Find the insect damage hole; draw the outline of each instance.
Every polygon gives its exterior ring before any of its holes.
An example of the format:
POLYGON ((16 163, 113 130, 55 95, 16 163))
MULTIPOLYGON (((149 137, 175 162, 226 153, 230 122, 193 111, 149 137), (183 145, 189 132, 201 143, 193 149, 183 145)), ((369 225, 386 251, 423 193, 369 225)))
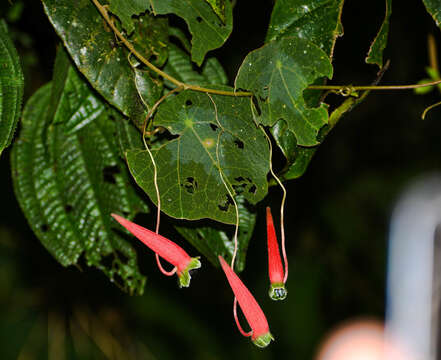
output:
POLYGON ((185 104, 186 106, 190 106, 194 103, 190 100, 186 100, 185 104))
POLYGON ((223 211, 227 212, 229 208, 230 205, 234 205, 234 203, 230 195, 226 193, 225 198, 226 196, 226 200, 223 204, 219 204, 218 207, 221 211, 223 211))
POLYGON ((103 181, 112 184, 116 184, 116 179, 115 177, 116 175, 122 173, 117 165, 112 165, 114 166, 108 166, 104 167, 102 172, 103 174, 103 181))
POLYGON ((244 147, 244 142, 238 139, 235 139, 234 142, 236 146, 240 149, 243 149, 244 147))
POLYGON ((196 19, 197 22, 200 23, 201 23, 203 19, 201 18, 203 17, 198 16, 196 19))
POLYGON ((218 127, 218 126, 212 123, 209 124, 211 129, 215 132, 217 131, 218 127))
POLYGON ((198 185, 197 181, 192 177, 187 177, 185 181, 186 182, 180 185, 184 187, 184 188, 189 194, 193 194, 197 191, 198 185))

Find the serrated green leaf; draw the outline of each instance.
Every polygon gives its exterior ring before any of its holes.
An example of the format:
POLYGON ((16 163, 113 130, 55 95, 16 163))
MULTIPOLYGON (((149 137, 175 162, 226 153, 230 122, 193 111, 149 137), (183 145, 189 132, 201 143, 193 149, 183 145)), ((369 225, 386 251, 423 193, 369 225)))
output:
POLYGON ((109 10, 119 18, 121 22, 123 27, 129 35, 134 31, 134 26, 132 17, 140 14, 146 11, 150 6, 146 0, 109 0, 109 10))
POLYGON ((207 58, 203 65, 202 70, 202 74, 205 78, 207 83, 215 85, 225 85, 228 83, 228 79, 224 70, 222 66, 216 58, 212 57, 207 58))
POLYGON ((333 48, 337 37, 342 35, 343 31, 340 19, 344 0, 277 0, 274 6, 266 38, 266 42, 286 37, 293 36, 310 41, 322 49, 328 56, 332 57, 333 48))
POLYGON ((386 9, 385 10, 385 16, 382 24, 377 35, 372 43, 367 56, 365 60, 367 64, 375 64, 382 68, 383 64, 383 52, 387 44, 387 40, 389 31, 389 19, 391 15, 392 11, 392 0, 385 0, 386 9))
POLYGON ((117 138, 121 156, 124 158, 127 151, 130 150, 140 149, 144 149, 144 145, 142 141, 142 135, 128 119, 121 118, 119 121, 116 121, 117 133, 117 138))
MULTIPOLYGON (((161 105, 154 119, 154 124, 165 128, 173 135, 180 136, 160 147, 152 150, 158 169, 158 184, 161 197, 161 209, 170 216, 181 219, 193 220, 207 218, 231 224, 235 222, 235 210, 226 188, 222 181, 220 170, 231 191, 243 196, 246 200, 253 204, 263 199, 267 192, 267 182, 266 177, 269 170, 269 151, 266 138, 253 121, 250 104, 250 99, 225 96, 212 95, 213 100, 222 111, 217 112, 218 118, 213 104, 207 94, 185 91, 161 105), (215 153, 218 145, 219 160, 215 153)), ((127 160, 130 171, 138 184, 149 196, 153 202, 157 202, 153 179, 153 167, 148 153, 144 150, 127 151, 127 160)))
POLYGON ((317 78, 323 76, 332 77, 333 69, 328 57, 324 52, 311 42, 302 39, 287 37, 269 43, 247 55, 238 72, 234 87, 251 91, 256 96, 262 113, 258 121, 265 125, 272 126, 282 119, 287 123, 289 129, 296 137, 297 145, 306 146, 313 146, 318 144, 317 136, 319 131, 328 121, 328 115, 325 105, 315 108, 308 108, 303 97, 303 91, 317 78))
POLYGON ((138 212, 147 210, 146 206, 136 194, 132 186, 124 164, 118 156, 116 143, 113 135, 116 130, 114 121, 105 113, 74 133, 67 134, 65 123, 52 124, 52 119, 48 116, 51 97, 51 86, 46 85, 35 93, 26 105, 23 117, 22 128, 18 141, 14 145, 11 156, 14 187, 19 202, 34 232, 45 247, 64 266, 77 264, 83 254, 87 265, 99 268, 113 281, 117 282, 130 292, 142 293, 145 279, 139 272, 136 260, 136 253, 129 243, 113 229, 118 227, 111 221, 110 212, 116 212, 132 218, 138 212))
POLYGON ((65 132, 73 132, 78 130, 97 118, 105 109, 105 105, 89 87, 85 79, 83 79, 71 62, 64 49, 58 50, 54 69, 53 84, 51 100, 50 116, 54 123, 65 123, 65 132))
POLYGON ((169 29, 169 35, 170 37, 174 37, 179 40, 184 49, 189 53, 191 53, 191 44, 186 35, 180 28, 170 26, 169 29))
POLYGON ((440 27, 441 21, 441 4, 439 0, 423 0, 424 6, 425 4, 426 9, 433 18, 437 26, 440 27))
MULTIPOLYGON (((169 56, 168 61, 164 69, 165 72, 183 82, 189 84, 195 84, 199 85, 203 84, 222 85, 226 84, 228 80, 224 71, 221 65, 216 58, 207 58, 202 67, 203 68, 196 69, 187 53, 175 45, 170 43, 169 48, 169 56)), ((166 81, 166 85, 172 88, 174 85, 166 81)))
MULTIPOLYGON (((204 221, 197 221, 195 222, 180 222, 175 225, 176 230, 187 240, 215 266, 219 266, 218 256, 220 255, 230 263, 234 250, 234 243, 233 239, 234 231, 234 226, 229 226, 229 230, 226 225, 204 221)), ((247 248, 253 232, 256 220, 256 213, 246 206, 243 196, 237 196, 236 199, 238 205, 239 211, 240 224, 238 234, 238 248, 235 265, 235 270, 239 272, 245 268, 245 263, 247 248)))
POLYGON ((115 36, 109 29, 93 4, 90 0, 80 0, 73 2, 69 0, 42 0, 47 16, 61 38, 78 69, 98 92, 110 103, 141 126, 146 114, 145 108, 136 88, 134 72, 128 62, 128 51, 123 47, 118 46, 115 40, 115 36))
MULTIPOLYGON (((166 73, 181 81, 185 83, 192 84, 199 84, 204 83, 205 78, 199 73, 195 70, 191 62, 189 55, 184 51, 175 45, 170 43, 169 50, 169 56, 168 61, 164 69, 166 73)), ((166 81, 166 85, 170 87, 175 87, 175 85, 166 81)))
POLYGON ((24 85, 24 79, 18 55, 14 46, 9 36, 6 23, 0 19, 0 156, 4 149, 10 145, 12 141, 17 123, 20 115, 22 100, 24 85))
POLYGON ((151 6, 154 14, 168 14, 173 13, 185 20, 192 36, 192 46, 191 55, 192 59, 197 65, 201 65, 207 52, 222 46, 232 31, 232 7, 229 1, 226 2, 225 13, 226 22, 222 23, 209 4, 204 0, 150 0, 151 6))

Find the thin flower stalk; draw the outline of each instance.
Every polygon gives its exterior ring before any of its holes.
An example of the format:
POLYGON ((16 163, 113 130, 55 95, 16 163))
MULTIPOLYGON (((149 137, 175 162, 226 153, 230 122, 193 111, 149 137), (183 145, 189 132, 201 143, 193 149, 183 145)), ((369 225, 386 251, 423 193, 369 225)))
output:
MULTIPOLYGON (((237 318, 237 311, 234 312, 236 323, 241 333, 245 336, 250 336, 254 344, 260 347, 265 347, 274 339, 269 330, 269 326, 265 315, 257 302, 251 293, 232 269, 220 255, 219 258, 220 263, 240 307, 251 329, 251 331, 247 333, 242 329, 237 318)), ((233 309, 237 309, 235 305, 233 309)))
POLYGON ((158 234, 132 222, 116 214, 111 214, 113 218, 154 252, 159 256, 176 267, 169 274, 177 273, 180 287, 188 287, 191 280, 190 271, 202 267, 198 257, 191 257, 178 245, 172 241, 158 234))
POLYGON ((267 232, 268 263, 269 278, 270 280, 270 286, 269 295, 272 300, 281 300, 285 299, 287 295, 287 291, 285 285, 285 273, 284 268, 282 264, 282 260, 280 255, 278 243, 271 211, 269 207, 266 208, 267 232))

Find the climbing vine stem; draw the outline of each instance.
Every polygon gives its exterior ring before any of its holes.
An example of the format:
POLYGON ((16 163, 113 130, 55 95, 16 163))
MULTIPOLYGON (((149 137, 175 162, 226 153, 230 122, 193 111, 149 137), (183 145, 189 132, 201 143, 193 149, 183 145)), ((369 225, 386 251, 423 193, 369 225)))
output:
MULTIPOLYGON (((283 194, 281 203, 280 208, 281 240, 282 253, 284 264, 284 276, 283 283, 286 283, 288 276, 288 261, 286 253, 285 241, 284 218, 284 210, 287 193, 286 189, 282 182, 273 170, 272 163, 272 145, 271 140, 267 133, 262 125, 259 125, 260 130, 262 131, 264 135, 267 140, 269 147, 269 164, 270 172, 273 177, 282 190, 283 194)), ((255 118, 254 109, 252 102, 250 102, 251 107, 251 111, 253 115, 253 118, 255 118)))
MULTIPOLYGON (((108 13, 106 5, 102 5, 98 0, 91 0, 114 33, 133 55, 137 57, 144 65, 165 79, 176 85, 180 90, 190 90, 207 93, 230 96, 247 97, 253 96, 253 92, 241 91, 232 91, 213 89, 202 87, 197 85, 187 84, 182 82, 163 71, 150 62, 141 54, 133 46, 116 27, 113 22, 108 13)), ((314 90, 334 90, 343 94, 346 96, 351 94, 355 91, 367 90, 371 90, 375 91, 380 90, 406 90, 419 88, 436 85, 441 83, 441 79, 439 80, 420 84, 398 85, 369 85, 365 86, 339 85, 311 85, 307 87, 307 89, 314 90)))

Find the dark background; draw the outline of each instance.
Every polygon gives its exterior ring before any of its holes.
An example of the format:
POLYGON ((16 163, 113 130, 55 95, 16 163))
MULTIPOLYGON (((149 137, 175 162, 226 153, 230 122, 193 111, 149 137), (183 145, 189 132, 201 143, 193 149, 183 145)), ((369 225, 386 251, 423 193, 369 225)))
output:
MULTIPOLYGON (((441 170, 439 108, 432 110, 423 122, 420 117, 424 108, 440 100, 436 91, 424 96, 415 95, 411 90, 390 92, 372 92, 364 103, 342 119, 317 152, 305 175, 300 179, 289 182, 286 215, 287 246, 290 260, 289 297, 282 303, 272 302, 266 295, 268 286, 266 264, 264 207, 269 204, 275 209, 280 202, 280 190, 274 187, 259 208, 259 217, 247 257, 247 267, 241 276, 255 295, 267 314, 276 341, 265 350, 257 349, 236 330, 231 313, 232 297, 221 272, 205 262, 204 271, 197 272, 189 289, 179 290, 173 280, 163 277, 158 271, 150 253, 140 252, 140 264, 148 279, 144 297, 131 297, 121 292, 100 273, 91 269, 62 268, 39 243, 27 223, 13 194, 9 158, 10 150, 6 150, 0 159, 0 352, 2 359, 234 359, 238 358, 255 359, 311 359, 327 331, 343 321, 363 316, 384 318, 386 253, 389 218, 396 198, 407 183, 418 175, 441 170)), ((440 45, 439 31, 420 0, 394 2, 388 46, 384 54, 391 64, 383 79, 384 84, 414 84, 426 76, 424 68, 428 65, 427 36, 432 33, 440 45)), ((336 42, 333 84, 369 84, 376 78, 377 67, 364 63, 365 56, 384 16, 384 0, 366 2, 347 0, 343 12, 344 36, 336 42)), ((40 2, 26 0, 20 18, 8 21, 24 66, 26 79, 25 100, 40 86, 50 80, 58 39, 45 16, 40 2)), ((215 52, 232 79, 247 52, 262 45, 272 6, 272 1, 238 0, 235 10, 235 28, 232 36, 223 48, 215 52)), ((10 10, 9 1, 1 0, 0 14, 10 10)), ((332 94, 328 99, 335 105, 342 99, 332 94)))

